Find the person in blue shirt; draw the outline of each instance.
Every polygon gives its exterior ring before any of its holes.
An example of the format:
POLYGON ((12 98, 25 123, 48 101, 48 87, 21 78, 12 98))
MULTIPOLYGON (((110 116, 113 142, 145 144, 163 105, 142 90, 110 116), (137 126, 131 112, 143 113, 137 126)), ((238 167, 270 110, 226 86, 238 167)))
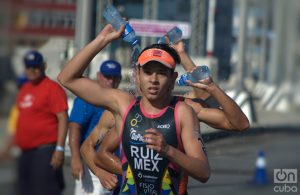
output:
MULTIPOLYGON (((76 180, 74 194, 77 195, 88 195, 111 194, 111 192, 103 188, 98 178, 105 177, 114 177, 116 176, 103 170, 97 173, 93 173, 84 162, 81 157, 80 152, 80 147, 83 142, 88 136, 97 124, 104 111, 104 108, 95 106, 85 101, 78 97, 76 97, 74 101, 73 107, 70 115, 69 122, 69 142, 71 153, 71 172, 73 176, 76 180)), ((115 61, 111 60, 107 60, 102 63, 98 72, 96 81, 99 85, 104 86, 110 88, 117 88, 121 80, 121 67, 119 63, 115 61)))

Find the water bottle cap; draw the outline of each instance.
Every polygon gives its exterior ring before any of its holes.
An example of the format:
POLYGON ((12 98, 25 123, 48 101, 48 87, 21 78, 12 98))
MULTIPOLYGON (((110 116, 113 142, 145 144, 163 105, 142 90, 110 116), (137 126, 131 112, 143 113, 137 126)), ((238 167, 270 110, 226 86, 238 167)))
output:
POLYGON ((178 85, 181 86, 187 86, 189 85, 185 82, 188 80, 189 80, 188 74, 186 73, 185 73, 181 75, 177 82, 178 85))

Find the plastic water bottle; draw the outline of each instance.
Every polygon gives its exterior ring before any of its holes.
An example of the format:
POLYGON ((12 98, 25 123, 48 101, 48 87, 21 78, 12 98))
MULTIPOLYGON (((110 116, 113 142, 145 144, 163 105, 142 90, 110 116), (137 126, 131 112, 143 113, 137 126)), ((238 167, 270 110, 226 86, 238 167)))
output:
POLYGON ((133 50, 131 54, 131 58, 132 64, 135 64, 137 62, 138 58, 139 55, 141 51, 140 44, 137 44, 133 46, 133 50))
POLYGON ((179 41, 182 37, 182 30, 180 29, 176 26, 174 27, 170 30, 163 36, 158 40, 158 43, 167 43, 167 36, 169 39, 171 44, 174 44, 179 41))
POLYGON ((138 44, 139 44, 139 42, 135 34, 135 32, 128 22, 125 21, 121 16, 117 9, 112 5, 108 5, 105 10, 104 9, 103 15, 107 22, 111 24, 115 30, 119 30, 122 24, 123 25, 124 23, 125 27, 125 30, 123 34, 122 35, 122 39, 126 42, 130 43, 132 46, 132 47, 138 44))
POLYGON ((200 81, 198 80, 202 80, 210 77, 211 75, 210 70, 207 65, 204 65, 200 66, 196 66, 198 67, 191 72, 189 72, 182 74, 177 82, 178 85, 183 86, 187 86, 186 80, 190 80, 191 82, 196 83, 200 81))

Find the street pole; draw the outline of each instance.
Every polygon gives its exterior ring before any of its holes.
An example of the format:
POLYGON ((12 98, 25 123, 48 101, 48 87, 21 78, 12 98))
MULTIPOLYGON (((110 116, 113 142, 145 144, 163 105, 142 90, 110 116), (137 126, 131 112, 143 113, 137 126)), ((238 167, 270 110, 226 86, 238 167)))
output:
MULTIPOLYGON (((92 18, 93 11, 92 10, 94 0, 77 0, 76 5, 76 17, 75 36, 75 47, 76 53, 88 43, 91 41, 92 37, 92 32, 91 32, 93 19, 92 18)), ((88 67, 84 74, 89 76, 89 69, 88 67)))
MULTIPOLYGON (((143 11, 144 9, 143 15, 143 19, 156 20, 158 15, 158 11, 157 13, 158 7, 158 0, 144 0, 143 3, 143 11)), ((155 38, 147 37, 143 36, 141 39, 141 48, 143 48, 153 43, 154 43, 155 38)))
POLYGON ((239 2, 240 16, 239 27, 240 27, 239 31, 238 46, 239 56, 239 60, 236 69, 235 74, 237 77, 236 85, 237 93, 246 93, 247 95, 247 99, 249 103, 249 121, 254 122, 258 121, 257 120, 256 113, 253 99, 252 95, 249 89, 246 88, 244 84, 244 79, 246 78, 247 74, 247 64, 246 60, 247 36, 247 31, 248 11, 248 0, 240 0, 239 2))
POLYGON ((190 15, 190 19, 192 30, 189 45, 189 52, 192 57, 195 57, 204 56, 205 52, 205 33, 206 7, 206 0, 190 0, 191 5, 190 8, 191 10, 190 15))
POLYGON ((246 76, 246 59, 245 61, 246 55, 246 51, 247 31, 247 23, 248 1, 246 0, 240 0, 239 3, 240 14, 239 27, 240 25, 239 33, 238 44, 239 60, 236 69, 235 74, 237 77, 237 84, 236 82, 237 89, 242 90, 245 88, 243 81, 246 76))
POLYGON ((208 57, 212 57, 213 56, 214 48, 215 29, 215 16, 216 0, 210 0, 208 3, 208 17, 207 34, 206 50, 206 54, 208 57))
POLYGON ((286 46, 286 50, 281 52, 286 54, 285 57, 284 68, 285 66, 285 74, 282 82, 286 82, 291 85, 293 82, 294 70, 296 69, 295 64, 297 64, 296 60, 297 56, 296 53, 296 49, 298 44, 297 39, 297 34, 299 26, 297 25, 298 21, 298 15, 297 4, 300 3, 296 0, 291 0, 286 5, 285 12, 287 16, 286 17, 284 21, 286 21, 286 29, 290 29, 286 32, 286 37, 285 42, 286 46), (287 13, 286 10, 290 10, 287 13))
POLYGON ((284 34, 286 33, 287 29, 285 29, 285 23, 288 22, 284 20, 284 12, 283 7, 285 7, 286 1, 276 0, 275 0, 273 9, 274 17, 273 21, 274 35, 272 38, 271 55, 270 61, 270 65, 268 68, 268 83, 278 85, 280 82, 282 76, 280 76, 283 70, 282 66, 284 62, 283 58, 286 54, 285 53, 285 45, 284 34))
POLYGON ((266 73, 268 60, 267 57, 269 47, 268 46, 269 39, 268 35, 269 31, 270 13, 270 7, 271 5, 270 0, 264 0, 263 3, 263 7, 265 12, 263 17, 262 24, 262 36, 261 34, 262 41, 261 46, 262 50, 261 54, 259 72, 259 80, 264 82, 265 80, 266 82, 266 73))

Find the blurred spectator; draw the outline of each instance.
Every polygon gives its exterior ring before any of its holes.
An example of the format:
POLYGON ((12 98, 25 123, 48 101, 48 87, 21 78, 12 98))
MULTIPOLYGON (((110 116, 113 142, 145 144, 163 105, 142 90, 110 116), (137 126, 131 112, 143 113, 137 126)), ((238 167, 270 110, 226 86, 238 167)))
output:
POLYGON ((64 181, 62 167, 64 159, 64 148, 67 131, 67 98, 65 93, 61 86, 48 78, 45 74, 46 64, 42 55, 37 51, 29 51, 24 57, 25 72, 29 82, 26 83, 20 90, 17 96, 17 105, 19 112, 15 134, 11 140, 11 146, 13 142, 20 149, 21 153, 17 160, 17 172, 18 176, 17 183, 17 194, 22 195, 61 195, 64 187, 64 181))
MULTIPOLYGON (((115 176, 105 171, 101 171, 90 170, 86 164, 82 162, 80 154, 80 147, 83 142, 88 136, 97 124, 104 110, 102 107, 97 107, 88 103, 81 99, 77 97, 74 101, 73 109, 72 110, 69 121, 69 138, 71 153, 71 171, 73 176, 76 180, 75 189, 75 195, 89 195, 93 194, 96 195, 111 194, 111 192, 103 188, 100 182, 103 177, 111 178, 115 176)), ((112 88, 117 88, 121 80, 121 66, 118 62, 111 60, 107 60, 102 63, 100 67, 99 72, 97 72, 97 82, 101 85, 105 87, 112 88)))
MULTIPOLYGON (((6 139, 7 141, 8 142, 4 144, 4 148, 1 150, 0 155, 1 159, 0 160, 1 162, 5 160, 7 160, 11 158, 10 153, 12 146, 13 148, 13 143, 10 141, 14 135, 16 130, 17 121, 19 114, 18 108, 16 103, 14 103, 11 108, 8 116, 7 127, 7 132, 8 138, 6 139)), ((27 77, 25 75, 21 75, 17 77, 16 81, 18 89, 19 91, 23 85, 28 81, 27 77)))
MULTIPOLYGON (((8 128, 8 133, 9 135, 13 135, 15 133, 16 129, 17 120, 19 112, 18 114, 18 112, 17 105, 15 104, 11 107, 8 119, 8 125, 7 130, 8 128)), ((28 81, 27 77, 24 75, 20 75, 17 79, 17 85, 19 91, 23 85, 28 81)))

